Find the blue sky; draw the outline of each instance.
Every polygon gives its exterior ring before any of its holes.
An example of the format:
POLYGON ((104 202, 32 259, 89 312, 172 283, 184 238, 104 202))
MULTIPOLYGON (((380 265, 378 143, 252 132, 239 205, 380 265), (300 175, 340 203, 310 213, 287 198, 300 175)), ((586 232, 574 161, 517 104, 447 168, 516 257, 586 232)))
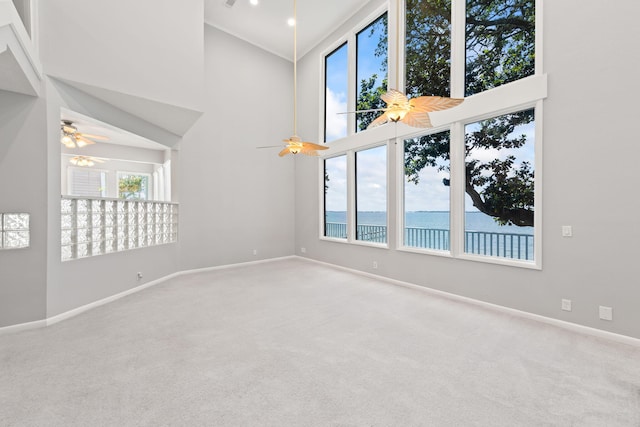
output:
MULTIPOLYGON (((386 184, 387 180, 386 153, 386 146, 358 153, 358 190, 359 194, 358 207, 359 211, 386 211, 386 184)), ((428 167, 419 172, 420 180, 418 186, 410 182, 405 182, 405 211, 449 211, 449 186, 443 185, 442 178, 449 178, 449 171, 439 171, 435 168, 428 167)), ((330 178, 326 209, 330 211, 346 211, 347 191, 346 155, 327 160, 327 171, 330 178)), ((511 154, 516 157, 516 168, 524 161, 528 161, 531 165, 535 166, 535 154, 534 150, 535 132, 535 124, 531 123, 516 128, 513 134, 522 134, 527 135, 527 143, 522 147, 517 149, 489 150, 477 150, 471 154, 469 158, 488 161, 498 158, 502 159, 511 154)), ((470 212, 476 211, 467 195, 464 210, 470 212)), ((476 124, 470 124, 466 131, 471 131, 476 124)), ((441 165, 447 165, 443 160, 438 160, 441 165)))
MULTIPOLYGON (((347 115, 338 113, 343 113, 347 111, 348 87, 348 45, 344 44, 326 57, 326 141, 329 142, 347 135, 347 115)), ((377 82, 378 86, 387 74, 383 69, 384 58, 375 56, 375 51, 380 39, 384 35, 383 31, 384 27, 377 25, 372 35, 369 26, 357 35, 357 80, 356 87, 358 92, 361 80, 367 80, 375 73, 378 77, 377 82)))
MULTIPOLYGON (((347 111, 348 83, 348 47, 345 43, 326 58, 326 142, 347 136, 347 115, 338 113, 347 111)), ((358 211, 386 211, 386 148, 370 150, 358 157, 358 191, 362 191, 358 200, 358 211)), ((405 206, 407 211, 427 210, 434 211, 448 211, 450 207, 449 187, 443 184, 443 178, 449 178, 448 171, 437 171, 437 168, 425 168, 420 173, 419 185, 405 182, 405 206)), ((383 70, 384 59, 375 55, 375 50, 381 37, 383 27, 378 25, 372 35, 369 27, 360 32, 357 37, 357 90, 359 91, 361 81, 367 79, 374 74, 378 75, 378 83, 380 85, 387 72, 383 70)), ((346 209, 346 156, 327 161, 327 168, 330 178, 326 209, 332 211, 342 211, 346 209)), ((534 157, 534 135, 535 125, 531 124, 516 128, 514 133, 528 135, 528 143, 519 149, 499 150, 477 150, 471 154, 470 158, 485 161, 496 159, 503 159, 512 153, 516 158, 516 169, 523 160, 535 166, 534 157)), ((477 211, 471 202, 470 198, 466 196, 465 211, 477 211)), ((466 131, 471 131, 477 124, 469 124, 466 131)), ((444 161, 440 159, 441 165, 447 166, 444 161)))

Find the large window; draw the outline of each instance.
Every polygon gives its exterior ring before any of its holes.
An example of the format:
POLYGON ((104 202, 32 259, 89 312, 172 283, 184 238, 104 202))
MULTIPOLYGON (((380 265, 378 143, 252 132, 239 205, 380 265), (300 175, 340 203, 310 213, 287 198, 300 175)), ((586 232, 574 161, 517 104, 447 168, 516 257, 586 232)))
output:
POLYGON ((324 236, 327 237, 347 239, 347 205, 348 201, 347 194, 347 155, 342 155, 337 157, 324 159, 324 207, 325 211, 324 218, 324 236))
POLYGON ((439 96, 450 96, 451 68, 451 0, 406 0, 405 31, 405 48, 406 92, 408 96, 434 95, 439 96))
POLYGON ((356 166, 356 239, 362 241, 380 243, 387 243, 387 147, 385 145, 356 152, 355 162, 356 166))
POLYGON ((347 53, 348 55, 347 43, 346 42, 325 57, 325 114, 324 121, 325 125, 324 132, 326 142, 347 136, 347 116, 339 113, 343 113, 347 111, 348 69, 347 53))
POLYGON ((370 112, 354 114, 353 110, 369 110, 383 107, 384 103, 379 96, 387 91, 388 79, 388 12, 379 11, 356 30, 345 37, 346 41, 323 55, 324 67, 324 137, 324 141, 328 142, 343 138, 365 129, 377 116, 377 112, 370 112))
MULTIPOLYGON (((356 34, 356 104, 357 110, 368 110, 384 107, 384 102, 379 98, 387 89, 387 14, 385 13, 362 30, 356 34)), ((373 112, 356 114, 356 132, 366 129, 379 113, 373 112)))
POLYGON ((356 87, 348 90, 347 105, 349 111, 386 107, 380 98, 387 86, 405 92, 409 99, 421 96, 469 97, 462 104, 448 111, 429 113, 433 129, 412 128, 401 123, 391 123, 364 132, 365 127, 381 113, 376 111, 348 116, 347 135, 322 154, 332 158, 343 156, 352 192, 347 192, 345 219, 352 219, 354 236, 347 235, 346 242, 363 241, 391 244, 390 248, 495 263, 540 268, 540 217, 539 213, 541 197, 541 115, 543 100, 547 95, 547 80, 541 69, 539 23, 536 17, 536 0, 389 0, 389 14, 378 9, 341 39, 358 48, 348 56, 350 74, 356 77, 356 87), (397 206, 387 207, 388 169, 398 184, 390 188, 391 199, 397 206), (394 160, 386 167, 375 160, 388 157, 394 160), (385 152, 387 147, 397 147, 392 153, 385 152), (388 224, 397 225, 394 230, 387 230, 388 224))
POLYGON ((466 0, 466 53, 465 92, 466 96, 481 92, 534 74, 535 70, 535 0, 466 0))
POLYGON ((404 246, 411 247, 448 251, 450 247, 450 167, 449 163, 450 141, 450 131, 436 133, 404 140, 404 167, 405 171, 404 196, 404 246))
POLYGON ((534 254, 534 192, 535 140, 534 109, 508 114, 466 125, 465 138, 466 156, 465 195, 465 252, 475 254, 516 259, 533 260, 534 254))

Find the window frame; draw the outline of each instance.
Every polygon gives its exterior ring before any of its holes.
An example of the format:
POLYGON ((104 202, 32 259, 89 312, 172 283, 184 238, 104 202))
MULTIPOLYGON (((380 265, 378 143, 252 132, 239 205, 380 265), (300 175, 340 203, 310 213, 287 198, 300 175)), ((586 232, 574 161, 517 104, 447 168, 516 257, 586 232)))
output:
MULTIPOLYGON (((361 132, 356 132, 356 119, 355 114, 347 114, 347 136, 326 142, 326 57, 330 55, 345 44, 347 45, 347 112, 355 111, 356 103, 357 83, 356 79, 357 45, 357 34, 373 23, 385 13, 387 12, 388 24, 392 18, 392 12, 389 4, 387 2, 374 10, 355 26, 320 53, 320 87, 319 110, 322 116, 319 122, 318 137, 318 141, 323 141, 328 144, 333 144, 339 141, 347 140, 351 137, 361 132)), ((391 81, 392 71, 395 73, 395 67, 389 59, 391 56, 392 40, 389 24, 388 25, 387 55, 388 71, 388 81, 391 81)))
POLYGON ((390 217, 391 217, 390 210, 392 207, 390 201, 390 188, 391 160, 393 149, 391 140, 380 142, 376 142, 361 146, 356 149, 352 149, 347 151, 336 152, 334 155, 322 156, 319 161, 321 166, 319 170, 320 181, 324 187, 324 160, 341 156, 346 154, 347 165, 346 169, 347 173, 347 212, 346 216, 347 224, 347 239, 329 237, 325 236, 324 215, 326 211, 325 204, 324 192, 320 191, 319 197, 320 201, 319 205, 322 211, 320 216, 319 237, 320 240, 356 245, 389 249, 391 246, 391 240, 395 238, 392 232, 390 217), (386 177, 387 181, 386 190, 386 223, 387 237, 385 243, 371 242, 357 239, 356 230, 357 226, 356 173, 356 152, 361 151, 386 146, 386 177))
MULTIPOLYGON (((387 144, 387 243, 374 246, 393 250, 522 268, 542 270, 542 219, 543 145, 543 101, 547 96, 548 81, 543 68, 543 0, 535 0, 535 69, 533 75, 466 97, 465 102, 453 109, 438 112, 431 116, 433 127, 427 130, 409 127, 401 123, 385 125, 357 133, 348 133, 355 129, 355 114, 349 114, 347 126, 347 137, 332 141, 328 149, 320 153, 319 166, 325 158, 347 154, 348 180, 355 179, 355 151, 387 144), (465 154, 464 149, 465 126, 475 122, 531 108, 535 109, 534 184, 534 260, 530 261, 470 254, 464 251, 465 154), (404 139, 439 131, 450 130, 450 251, 444 251, 404 246, 404 139), (395 202, 392 207, 391 187, 395 192, 395 202)), ((339 39, 339 43, 349 40, 387 10, 388 14, 388 71, 389 87, 393 86, 391 82, 398 82, 399 90, 404 90, 404 36, 404 0, 389 0, 339 39)), ((466 62, 465 28, 466 14, 466 0, 452 0, 451 35, 451 97, 464 98, 466 62)), ((353 234, 355 223, 355 186, 353 182, 349 184, 347 205, 348 238, 338 240, 324 237, 324 226, 320 226, 319 240, 330 240, 342 243, 371 246, 373 244, 355 240, 353 234)), ((349 63, 350 83, 355 82, 355 49, 349 47, 349 63)), ((321 75, 321 92, 320 102, 324 104, 324 55, 333 49, 328 49, 320 53, 321 75)), ((350 91, 353 98, 348 99, 349 111, 355 110, 355 88, 350 91)), ((320 165, 319 184, 324 184, 324 167, 320 165)), ((324 216, 324 195, 320 192, 320 210, 324 216)), ((321 137, 325 125, 323 116, 320 121, 321 137)), ((338 42, 331 45, 334 50, 338 42)))
POLYGON ((155 183, 153 181, 153 174, 144 172, 131 172, 120 170, 116 170, 116 189, 115 193, 118 199, 134 201, 154 201, 153 196, 153 192, 155 187, 155 183), (146 199, 138 198, 128 199, 120 197, 119 185, 121 178, 124 175, 128 176, 132 175, 137 176, 142 176, 147 178, 148 187, 146 190, 146 199))
MULTIPOLYGON (((322 55, 322 68, 321 75, 323 76, 321 84, 322 89, 321 90, 322 95, 321 102, 321 111, 323 111, 323 116, 321 122, 320 136, 319 141, 323 141, 325 143, 330 143, 343 138, 337 138, 327 142, 327 72, 326 74, 327 66, 327 58, 337 52, 344 47, 347 49, 347 87, 346 91, 347 101, 347 109, 351 112, 349 90, 349 65, 350 61, 349 52, 349 39, 341 40, 332 47, 328 53, 322 55)), ((344 137, 348 137, 349 133, 349 119, 347 116, 346 131, 347 135, 344 137)))
POLYGON ((79 194, 72 194, 73 184, 73 177, 74 171, 91 171, 98 172, 102 175, 100 180, 105 182, 101 192, 101 196, 94 196, 103 198, 107 197, 108 191, 107 192, 108 180, 108 170, 99 168, 85 167, 71 166, 67 166, 67 188, 66 195, 77 197, 95 197, 91 196, 79 194))
POLYGON ((346 199, 347 204, 346 209, 346 238, 334 237, 326 235, 326 193, 322 190, 320 196, 321 200, 322 212, 320 219, 320 239, 341 242, 347 242, 352 235, 350 231, 352 223, 349 214, 352 210, 350 207, 351 196, 350 195, 350 190, 352 186, 349 180, 351 172, 349 157, 349 153, 343 153, 332 156, 323 157, 321 161, 322 166, 321 171, 322 188, 324 189, 325 181, 326 161, 340 157, 345 156, 346 166, 345 171, 347 184, 346 189, 346 199))

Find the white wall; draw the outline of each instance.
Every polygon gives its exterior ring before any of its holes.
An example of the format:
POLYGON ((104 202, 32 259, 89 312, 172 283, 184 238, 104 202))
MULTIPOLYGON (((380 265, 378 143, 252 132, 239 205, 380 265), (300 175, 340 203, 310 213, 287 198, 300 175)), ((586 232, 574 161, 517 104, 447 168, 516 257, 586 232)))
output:
POLYGON ((288 255, 293 253, 294 229, 294 158, 278 158, 278 148, 255 149, 260 146, 281 144, 292 133, 292 64, 216 29, 205 26, 205 47, 206 103, 204 115, 185 136, 181 144, 179 194, 181 204, 180 221, 180 267, 185 270, 288 255))
POLYGON ((203 0, 113 0, 107 1, 57 0, 40 2, 42 60, 47 74, 177 106, 197 108, 201 105, 201 92, 203 80, 203 0))
MULTIPOLYGON (((46 91, 47 114, 46 118, 48 147, 47 193, 48 201, 48 245, 46 269, 47 280, 46 293, 46 317, 52 317, 76 308, 125 291, 143 284, 166 276, 178 271, 178 244, 174 243, 61 262, 60 197, 62 193, 61 177, 64 170, 60 155, 64 147, 60 142, 60 119, 61 109, 72 109, 66 99, 65 86, 52 84, 51 80, 47 78, 46 91), (137 280, 137 272, 143 272, 143 280, 137 280)), ((111 148, 120 153, 127 153, 139 156, 142 150, 125 147, 111 148)), ((101 147, 89 146, 86 152, 91 155, 101 153, 101 147)), ((101 104, 91 105, 100 115, 101 104)), ((72 107, 82 106, 86 99, 75 99, 79 104, 72 107)), ((165 156, 160 151, 157 156, 158 161, 165 156)), ((135 122, 135 116, 128 119, 135 122)), ((119 114, 126 115, 125 111, 119 114)))
POLYGON ((45 102, 41 99, 0 90, 0 213, 30 213, 30 247, 16 250, 0 250, 0 327, 42 319, 46 311, 46 276, 44 266, 46 262, 46 226, 47 222, 46 185, 47 154, 45 112, 45 102))
MULTIPOLYGON (((378 260, 377 274, 537 314, 640 338, 640 289, 635 278, 640 228, 636 173, 640 149, 636 136, 636 101, 640 94, 640 84, 636 74, 640 66, 640 55, 636 46, 640 33, 634 19, 640 11, 640 4, 632 0, 617 2, 615 8, 594 2, 587 4, 578 0, 544 2, 544 66, 549 78, 549 97, 545 100, 543 114, 544 164, 536 170, 543 169, 544 189, 542 214, 543 228, 543 267, 540 271, 322 241, 318 239, 320 185, 318 181, 320 161, 300 157, 296 166, 296 249, 305 246, 308 257, 372 273, 372 260, 378 260), (609 322, 598 319, 598 305, 613 306, 614 320, 609 322), (560 311, 560 298, 573 299, 573 312, 560 311), (561 238, 561 225, 573 225, 574 238, 561 238)), ((366 10, 303 59, 299 67, 303 116, 301 131, 308 135, 318 135, 319 123, 320 52, 366 14, 366 10)), ((389 186, 391 201, 398 199, 392 182, 389 186)), ((395 165, 390 174, 395 176, 395 165)))

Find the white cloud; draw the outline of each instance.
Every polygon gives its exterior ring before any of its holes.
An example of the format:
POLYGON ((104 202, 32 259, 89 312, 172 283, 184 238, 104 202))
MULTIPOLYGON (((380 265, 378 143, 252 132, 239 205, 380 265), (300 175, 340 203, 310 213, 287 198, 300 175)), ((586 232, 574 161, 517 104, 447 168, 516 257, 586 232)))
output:
POLYGON ((336 114, 346 112, 347 110, 346 94, 341 92, 339 93, 335 93, 329 88, 327 88, 326 97, 326 140, 329 141, 346 136, 347 124, 347 116, 344 114, 336 114))
POLYGON ((405 182, 405 211, 449 211, 450 190, 449 186, 445 186, 443 182, 443 178, 449 178, 449 171, 439 171, 433 167, 426 167, 419 172, 419 182, 417 185, 412 182, 405 182))
POLYGON ((386 146, 383 146, 360 151, 356 154, 357 164, 357 201, 358 211, 386 211, 387 207, 387 163, 386 146))
POLYGON ((326 160, 326 171, 330 181, 326 183, 327 187, 326 201, 326 205, 325 209, 328 211, 346 211, 347 205, 347 175, 346 168, 347 164, 345 155, 326 160))

